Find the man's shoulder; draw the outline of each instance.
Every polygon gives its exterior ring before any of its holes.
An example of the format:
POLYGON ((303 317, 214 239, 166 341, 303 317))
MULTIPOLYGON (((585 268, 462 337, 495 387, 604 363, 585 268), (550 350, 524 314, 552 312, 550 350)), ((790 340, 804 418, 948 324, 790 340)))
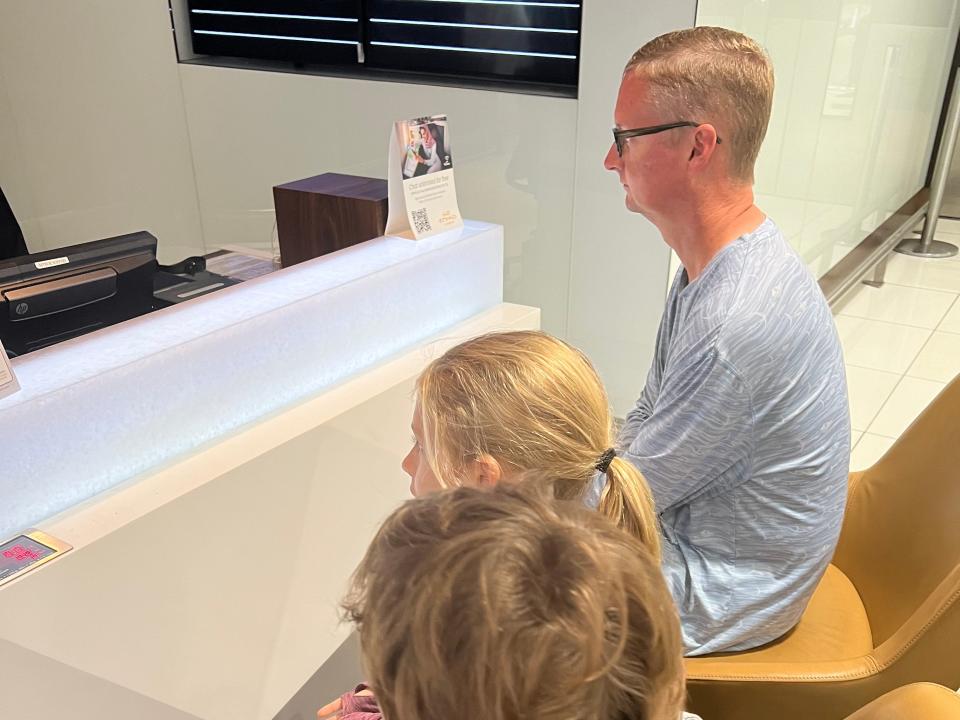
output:
POLYGON ((796 250, 792 247, 779 227, 774 221, 768 218, 753 232, 744 237, 738 245, 739 252, 736 258, 737 266, 741 274, 740 285, 747 289, 755 288, 758 282, 765 286, 783 284, 783 281, 800 282, 807 284, 815 284, 812 274, 796 250))
POLYGON ((767 219, 752 231, 741 236, 721 249, 710 262, 696 282, 685 288, 675 281, 675 286, 680 293, 689 289, 692 303, 709 314, 711 308, 721 311, 735 303, 759 281, 765 283, 775 275, 770 265, 779 266, 796 262, 798 267, 802 267, 798 257, 786 241, 778 226, 771 219, 767 219))
POLYGON ((762 317, 778 314, 801 305, 809 309, 813 306, 826 308, 826 302, 815 278, 798 253, 789 243, 777 225, 768 218, 757 230, 742 238, 713 281, 713 293, 718 301, 728 303, 730 320, 742 319, 755 313, 762 317))
POLYGON ((783 347, 791 346, 790 337, 820 328, 832 328, 832 316, 816 281, 797 253, 789 244, 774 221, 767 219, 755 230, 724 249, 713 265, 693 285, 672 291, 670 301, 678 301, 682 308, 676 320, 674 339, 685 345, 691 344, 703 351, 709 349, 739 368, 756 360, 756 349, 778 336, 783 347))
POLYGON ((832 314, 817 281, 799 255, 789 244, 774 223, 770 222, 766 232, 745 249, 739 281, 717 343, 721 353, 741 368, 746 365, 752 374, 758 364, 770 365, 805 357, 811 353, 825 353, 838 343, 832 314))

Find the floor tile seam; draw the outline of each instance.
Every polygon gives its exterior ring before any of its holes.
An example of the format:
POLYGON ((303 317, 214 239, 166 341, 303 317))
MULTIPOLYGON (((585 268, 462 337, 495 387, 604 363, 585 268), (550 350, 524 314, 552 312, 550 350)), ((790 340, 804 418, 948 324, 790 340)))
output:
POLYGON ((864 370, 868 370, 894 376, 898 378, 902 377, 905 373, 900 373, 895 371, 883 370, 867 366, 855 364, 855 363, 844 361, 845 366, 864 370))
POLYGON ((945 386, 958 377, 960 377, 960 371, 951 378, 947 380, 943 380, 911 374, 908 370, 904 375, 904 377, 908 377, 912 379, 941 384, 945 386))
POLYGON ((927 338, 915 356, 910 362, 903 374, 904 377, 912 377, 915 379, 921 379, 936 382, 941 382, 925 378, 921 378, 910 375, 910 371, 931 342, 934 336, 939 332, 935 329, 934 329, 927 338))
MULTIPOLYGON (((891 280, 885 279, 879 288, 875 288, 882 291, 884 287, 888 285, 901 288, 915 290, 924 290, 928 292, 956 295, 960 295, 960 286, 955 290, 946 290, 939 288, 919 287, 921 286, 907 285, 891 280)), ((958 263, 958 271, 960 271, 960 263, 958 263)), ((862 284, 866 284, 865 280, 862 284)), ((869 285, 868 285, 868 287, 874 287, 869 285)))
MULTIPOLYGON (((862 432, 861 436, 858 440, 855 446, 851 446, 851 464, 850 468, 851 472, 855 471, 864 470, 870 467, 873 463, 868 464, 862 467, 854 468, 852 464, 852 457, 855 450, 864 439, 869 435, 875 438, 881 438, 890 442, 892 444, 898 439, 876 433, 862 432)), ((889 446, 884 452, 884 454, 889 450, 889 446)), ((880 458, 876 458, 873 462, 875 462, 880 458)))
POLYGON ((871 428, 884 409, 889 403, 891 398, 897 389, 902 383, 905 375, 900 377, 897 383, 887 396, 875 415, 872 419, 867 429, 863 431, 865 436, 867 434, 878 435, 882 437, 889 437, 881 433, 875 433, 870 431, 871 428))
MULTIPOLYGON (((891 280, 885 279, 882 285, 891 285, 899 287, 932 291, 937 292, 941 292, 951 294, 956 294, 960 293, 960 287, 956 290, 952 290, 926 285, 907 284, 903 282, 899 282, 891 280)), ((960 278, 960 265, 958 265, 957 274, 958 278, 960 278)))
POLYGON ((847 315, 838 315, 835 317, 844 317, 857 320, 864 320, 870 322, 874 322, 897 327, 907 327, 913 329, 922 330, 928 332, 932 332, 936 331, 936 328, 931 328, 912 325, 894 321, 847 315))
MULTIPOLYGON (((863 431, 863 436, 869 435, 886 439, 891 440, 897 440, 898 438, 883 434, 875 432, 863 431)), ((863 438, 861 436, 861 441, 863 438)))
MULTIPOLYGON (((890 402, 890 398, 892 398, 898 387, 900 387, 903 383, 904 378, 910 377, 913 380, 922 380, 926 378, 918 378, 912 377, 907 374, 913 366, 917 359, 927 346, 930 341, 930 337, 934 337, 932 331, 914 356, 910 363, 900 376, 900 378, 894 386, 887 398, 880 407, 870 424, 871 428, 885 408, 890 402)), ((869 426, 864 432, 866 433, 870 432, 869 426)), ((870 433, 876 435, 883 435, 883 433, 870 433)), ((929 380, 926 382, 937 382, 935 381, 929 380)), ((910 421, 912 423, 917 417, 910 421)), ((908 423, 907 427, 909 427, 908 423)))
POLYGON ((949 330, 942 330, 940 329, 949 314, 956 308, 960 308, 960 295, 954 300, 954 301, 947 309, 947 310, 934 330, 935 332, 940 331, 955 334, 960 334, 960 330, 953 331, 949 330))
MULTIPOLYGON (((853 427, 852 420, 852 411, 851 414, 851 429, 865 434, 869 432, 869 429, 903 379, 904 375, 900 374, 893 385, 875 411, 870 416, 869 420, 865 423, 865 427, 861 429, 853 427)), ((848 401, 849 399, 849 382, 848 384, 848 401)), ((887 371, 878 371, 882 373, 887 371)), ((870 369, 868 368, 860 368, 863 369, 870 369)))
POLYGON ((909 368, 915 360, 915 357, 908 365, 907 369, 900 371, 879 368, 852 362, 845 359, 844 364, 851 367, 885 373, 895 375, 899 378, 905 377, 909 368))
POLYGON ((917 329, 935 331, 946 315, 952 307, 952 303, 945 312, 943 316, 937 321, 937 325, 931 327, 896 321, 860 315, 853 315, 846 312, 842 312, 836 315, 836 317, 846 317, 850 318, 875 321, 903 327, 908 327, 917 329))
MULTIPOLYGON (((888 370, 884 370, 880 368, 872 368, 854 363, 848 363, 846 360, 846 354, 844 351, 844 362, 855 367, 862 367, 865 369, 872 369, 893 374, 897 374, 903 377, 914 363, 929 342, 931 337, 935 331, 922 328, 912 328, 926 331, 928 334, 919 348, 907 362, 904 369, 900 372, 888 370)), ((878 321, 871 321, 900 327, 912 327, 899 325, 885 321, 878 321)))

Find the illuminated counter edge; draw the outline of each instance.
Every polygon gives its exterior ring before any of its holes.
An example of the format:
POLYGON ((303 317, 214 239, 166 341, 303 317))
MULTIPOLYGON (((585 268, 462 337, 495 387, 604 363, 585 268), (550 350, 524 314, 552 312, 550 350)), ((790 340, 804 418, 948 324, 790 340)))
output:
POLYGON ((418 242, 392 237, 379 238, 14 360, 22 391, 0 401, 0 425, 6 432, 0 494, 4 498, 0 537, 6 537, 150 469, 158 467, 251 422, 311 396, 501 302, 502 296, 503 238, 502 227, 469 221, 463 229, 418 242))

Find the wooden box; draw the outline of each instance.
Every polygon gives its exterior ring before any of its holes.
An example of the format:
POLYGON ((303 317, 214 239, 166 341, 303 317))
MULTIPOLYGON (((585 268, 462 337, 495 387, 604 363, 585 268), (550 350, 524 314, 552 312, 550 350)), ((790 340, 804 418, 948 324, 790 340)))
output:
POLYGON ((383 235, 387 218, 387 180, 332 173, 320 175, 276 186, 273 190, 282 265, 285 267, 383 235))

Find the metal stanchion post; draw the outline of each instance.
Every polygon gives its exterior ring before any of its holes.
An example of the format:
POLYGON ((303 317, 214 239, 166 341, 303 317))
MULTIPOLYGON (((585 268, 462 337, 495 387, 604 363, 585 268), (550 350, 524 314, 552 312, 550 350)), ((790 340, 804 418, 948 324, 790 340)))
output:
POLYGON ((933 239, 942 203, 947 178, 954 153, 960 121, 960 71, 955 78, 942 138, 931 181, 929 205, 920 238, 907 238, 900 242, 895 249, 898 253, 925 258, 944 258, 958 254, 958 247, 950 243, 933 239))

